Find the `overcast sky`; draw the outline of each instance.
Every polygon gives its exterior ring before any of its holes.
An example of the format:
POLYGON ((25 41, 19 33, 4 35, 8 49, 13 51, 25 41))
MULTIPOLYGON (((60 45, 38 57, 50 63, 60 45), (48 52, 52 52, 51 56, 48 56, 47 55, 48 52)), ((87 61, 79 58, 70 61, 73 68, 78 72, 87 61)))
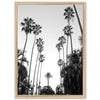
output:
MULTIPOLYGON (((73 6, 71 5, 18 5, 18 47, 19 49, 23 49, 25 41, 25 37, 26 37, 25 33, 21 31, 21 27, 22 28, 20 24, 23 20, 23 19, 27 17, 31 17, 36 23, 42 26, 42 33, 36 38, 41 37, 45 41, 44 46, 44 50, 42 54, 46 55, 45 56, 45 61, 43 62, 42 75, 42 80, 41 84, 42 86, 47 85, 47 81, 45 77, 45 75, 48 71, 49 72, 52 74, 53 78, 50 79, 50 87, 51 85, 54 90, 56 86, 59 85, 60 81, 59 76, 60 78, 60 70, 58 65, 57 64, 58 58, 59 60, 58 52, 56 46, 56 45, 58 42, 58 37, 64 35, 63 29, 67 24, 67 20, 65 20, 63 15, 64 13, 64 9, 68 7, 69 6, 73 8, 73 6)), ((72 35, 73 45, 73 49, 78 49, 80 48, 80 44, 78 39, 81 34, 79 26, 77 21, 76 14, 75 16, 71 22, 72 28, 73 26, 73 31, 74 33, 72 35)), ((25 55, 29 61, 30 61, 32 45, 34 40, 34 34, 30 34, 28 38, 27 46, 26 47, 26 51, 25 55)), ((31 80, 33 80, 33 73, 36 61, 37 51, 37 47, 35 46, 33 54, 32 68, 31 73, 31 80)), ((82 5, 76 5, 77 10, 80 18, 81 24, 83 24, 83 10, 82 5)), ((69 54, 70 52, 70 46, 69 47, 69 54)), ((26 68, 29 69, 29 66, 26 68)), ((69 44, 70 45, 70 41, 69 44)))

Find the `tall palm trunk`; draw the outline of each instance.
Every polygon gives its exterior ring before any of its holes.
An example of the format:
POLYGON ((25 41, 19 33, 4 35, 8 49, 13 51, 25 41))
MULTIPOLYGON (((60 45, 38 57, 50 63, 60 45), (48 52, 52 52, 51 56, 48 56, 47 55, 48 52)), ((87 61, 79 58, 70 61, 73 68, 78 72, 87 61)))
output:
POLYGON ((60 68, 60 84, 62 84, 61 72, 61 65, 60 68))
POLYGON ((64 45, 62 46, 63 50, 63 60, 65 63, 64 52, 64 45))
POLYGON ((39 83, 39 87, 41 83, 41 77, 42 67, 42 63, 41 61, 40 72, 39 83))
POLYGON ((72 40, 72 36, 70 35, 71 47, 71 53, 73 53, 73 45, 72 40))
POLYGON ((68 52, 68 42, 69 36, 67 36, 67 40, 66 47, 66 62, 67 64, 67 60, 68 52))
MULTIPOLYGON (((60 84, 61 84, 62 80, 61 76, 60 76, 60 84)), ((61 57, 60 57, 60 50, 59 50, 59 60, 61 57)), ((61 73, 61 66, 60 66, 60 73, 61 73)), ((65 55, 63 54, 63 55, 65 55)), ((63 59, 64 60, 64 58, 63 59)), ((64 57, 64 56, 63 57, 64 57)))
POLYGON ((34 88, 35 78, 37 65, 38 59, 40 53, 38 52, 36 60, 36 63, 34 71, 33 82, 33 95, 34 93, 34 88))
POLYGON ((47 86, 49 86, 49 78, 47 78, 47 86))
POLYGON ((81 24, 78 13, 75 5, 73 5, 77 18, 79 25, 82 36, 83 34, 83 32, 81 24))
POLYGON ((58 51, 59 53, 59 60, 61 58, 60 55, 60 50, 58 51))
POLYGON ((30 79, 31 68, 32 62, 33 52, 35 44, 36 36, 37 35, 35 35, 33 44, 31 54, 30 62, 29 73, 28 83, 29 85, 30 79))
POLYGON ((38 80, 39 76, 38 78, 39 73, 40 61, 39 62, 37 72, 36 83, 36 93, 37 95, 38 85, 38 80))

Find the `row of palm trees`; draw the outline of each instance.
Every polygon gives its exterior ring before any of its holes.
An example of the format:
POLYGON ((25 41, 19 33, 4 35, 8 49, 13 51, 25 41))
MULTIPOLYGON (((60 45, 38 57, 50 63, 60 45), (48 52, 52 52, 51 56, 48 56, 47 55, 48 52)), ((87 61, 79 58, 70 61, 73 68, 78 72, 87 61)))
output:
MULTIPOLYGON (((58 42, 59 41, 57 45, 56 43, 57 50, 58 48, 59 56, 58 65, 60 68, 60 83, 59 87, 62 92, 58 92, 61 94, 65 91, 63 90, 64 86, 63 88, 64 81, 62 80, 64 80, 62 76, 62 71, 64 68, 65 70, 67 66, 69 66, 71 59, 68 59, 75 54, 72 53, 74 52, 73 48, 72 33, 73 33, 72 30, 73 29, 71 23, 72 18, 74 18, 74 13, 76 13, 76 14, 78 21, 81 33, 81 35, 83 34, 82 28, 79 17, 77 12, 75 4, 74 6, 73 4, 74 10, 70 7, 68 7, 65 9, 63 10, 65 11, 64 14, 65 18, 67 21, 67 26, 64 27, 63 32, 64 30, 64 35, 58 38, 58 42), (69 57, 69 51, 67 50, 69 50, 68 46, 69 47, 68 43, 69 45, 69 40, 70 38, 71 52, 72 55, 69 57), (65 56, 64 52, 65 54, 64 50, 66 50, 66 57, 65 56), (61 58, 61 53, 63 56, 63 58, 61 58), (66 44, 66 48, 64 48, 65 46, 64 45, 66 44), (62 49, 62 54, 61 52, 62 49), (64 59, 66 58, 66 60, 64 59), (75 9, 75 12, 74 11, 75 9)), ((82 36, 81 36, 80 35, 79 39, 81 42, 81 46, 82 44, 82 36)), ((68 78, 68 73, 67 75, 68 78)), ((67 73, 69 72, 65 72, 67 73)), ((66 78, 66 75, 65 76, 66 78)))
MULTIPOLYGON (((74 17, 74 12, 72 8, 71 7, 67 7, 69 8, 66 8, 64 14, 66 20, 67 18, 67 21, 68 25, 64 27, 63 32, 64 30, 64 35, 58 38, 59 43, 55 46, 57 47, 59 53, 59 57, 58 64, 60 67, 60 73, 62 68, 63 66, 64 68, 65 62, 67 65, 68 48, 68 41, 70 36, 71 48, 71 53, 73 53, 73 49, 72 38, 72 32, 73 34, 72 30, 72 26, 70 24, 71 19, 74 17), (66 61, 65 59, 64 48, 65 50, 64 46, 65 48, 64 44, 66 44, 66 61), (62 50, 63 59, 62 60, 60 55, 62 54, 60 53, 61 51, 62 50)), ((60 84, 62 84, 62 80, 60 76, 60 84)))
POLYGON ((33 53, 35 45, 37 45, 38 54, 37 55, 35 67, 34 71, 33 80, 33 93, 34 95, 34 90, 35 84, 34 86, 35 82, 35 77, 37 77, 36 80, 37 78, 36 83, 36 88, 38 86, 38 82, 40 86, 41 80, 41 78, 40 80, 41 76, 42 62, 43 62, 45 57, 44 56, 42 53, 43 49, 44 49, 43 44, 44 46, 44 42, 42 38, 38 38, 37 40, 37 34, 38 36, 41 32, 41 28, 43 28, 41 26, 36 24, 32 18, 27 18, 29 17, 25 18, 24 18, 23 22, 21 22, 22 27, 22 31, 24 31, 26 35, 26 38, 23 50, 22 51, 21 65, 24 65, 24 63, 23 59, 25 58, 24 55, 28 39, 28 35, 32 33, 34 34, 34 38, 31 52, 31 56, 29 66, 29 70, 28 81, 28 85, 27 94, 29 94, 29 90, 30 86, 29 88, 30 81, 31 67, 32 65, 33 53), (38 77, 39 73, 40 72, 40 78, 39 77, 38 79, 39 75, 38 77), (36 68, 37 70, 37 76, 36 73, 36 68), (40 66, 41 63, 41 68, 40 66), (40 68, 40 71, 39 70, 40 68))
MULTIPOLYGON (((35 45, 37 45, 37 51, 38 51, 36 60, 35 64, 33 79, 33 86, 31 91, 32 91, 31 95, 32 94, 38 95, 39 91, 39 87, 41 87, 41 76, 42 68, 42 64, 45 58, 43 54, 42 53, 44 49, 44 42, 42 38, 40 38, 36 39, 37 35, 39 35, 41 32, 41 26, 36 24, 35 23, 32 18, 27 18, 29 17, 23 19, 25 20, 22 22, 21 23, 22 27, 22 31, 24 31, 26 35, 26 39, 25 41, 24 48, 21 52, 20 50, 21 54, 20 55, 22 56, 20 60, 21 63, 20 64, 24 66, 24 62, 26 62, 30 64, 29 67, 28 83, 27 86, 27 94, 30 94, 30 92, 29 92, 31 87, 29 86, 31 85, 30 82, 31 66, 32 66, 33 53, 35 45), (34 40, 33 42, 31 54, 30 63, 29 63, 24 55, 28 39, 29 32, 31 34, 32 32, 35 36, 34 35, 34 40)), ((49 79, 53 76, 48 72, 45 76, 47 79, 47 86, 49 86, 49 79)), ((27 76, 27 74, 22 76, 26 76, 25 79, 27 76)), ((19 76, 19 73, 18 74, 19 76)), ((18 81, 19 83, 19 80, 18 81)))
MULTIPOLYGON (((40 38, 38 39, 37 39, 36 44, 37 44, 37 50, 38 50, 38 53, 37 52, 36 65, 35 65, 35 69, 34 69, 34 76, 33 76, 33 87, 35 87, 36 86, 36 94, 37 94, 38 85, 39 85, 39 83, 41 83, 41 79, 39 79, 39 76, 38 76, 39 75, 40 63, 41 63, 41 68, 42 68, 42 63, 44 61, 44 59, 45 58, 44 55, 41 54, 43 50, 43 44, 44 44, 44 42, 43 39, 40 38), (35 75, 36 75, 36 85, 34 85, 35 82, 35 75), (36 75, 36 69, 37 69, 37 75, 36 75), (40 82, 39 81, 40 80, 40 82), (39 79, 39 80, 38 79, 39 79)), ((35 94, 34 92, 34 89, 33 89, 33 94, 35 94)), ((40 74, 40 78, 41 78, 41 74, 40 74)), ((40 73, 41 73, 41 70, 40 70, 40 73)))

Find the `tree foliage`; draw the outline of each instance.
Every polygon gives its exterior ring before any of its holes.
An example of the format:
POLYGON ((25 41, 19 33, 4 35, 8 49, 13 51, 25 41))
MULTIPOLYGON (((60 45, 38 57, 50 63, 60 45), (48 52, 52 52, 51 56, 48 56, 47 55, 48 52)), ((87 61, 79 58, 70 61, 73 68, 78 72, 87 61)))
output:
POLYGON ((64 87, 65 94, 74 94, 72 95, 77 94, 82 94, 82 90, 84 90, 82 88, 83 84, 82 83, 83 77, 83 73, 82 58, 82 49, 80 50, 74 50, 73 54, 71 54, 68 56, 68 60, 69 58, 67 65, 66 63, 65 68, 64 66, 61 72, 61 75, 64 79, 63 83, 64 87))
POLYGON ((25 56, 22 58, 22 56, 23 52, 19 49, 18 50, 18 57, 17 55, 18 59, 18 63, 17 61, 18 65, 18 94, 26 94, 27 88, 27 84, 26 80, 27 76, 27 71, 26 67, 22 64, 21 65, 21 61, 28 63, 28 62, 25 56))
POLYGON ((55 94, 53 89, 49 86, 44 86, 43 89, 40 90, 40 95, 54 95, 55 94))

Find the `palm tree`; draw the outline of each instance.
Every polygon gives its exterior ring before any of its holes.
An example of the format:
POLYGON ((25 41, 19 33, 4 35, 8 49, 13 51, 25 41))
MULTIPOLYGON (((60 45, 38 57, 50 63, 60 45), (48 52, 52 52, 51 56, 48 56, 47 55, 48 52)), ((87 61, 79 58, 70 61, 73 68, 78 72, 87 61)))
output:
POLYGON ((52 76, 53 77, 49 72, 44 76, 47 78, 47 86, 49 86, 49 80, 52 76))
POLYGON ((58 43, 57 45, 56 43, 56 48, 58 49, 59 55, 59 60, 60 58, 60 50, 62 49, 61 44, 62 43, 58 43))
POLYGON ((63 36, 59 37, 58 41, 59 40, 63 50, 63 61, 65 61, 64 54, 64 43, 66 43, 66 38, 63 36))
MULTIPOLYGON (((39 72, 40 62, 41 64, 44 60, 44 55, 40 54, 38 67, 37 72, 36 85, 36 94, 38 94, 37 91, 38 93, 37 89, 38 91, 38 82, 39 76, 38 78, 39 72)), ((42 67, 42 66, 41 65, 41 67, 42 67)))
POLYGON ((41 30, 39 29, 43 28, 41 26, 36 24, 37 25, 33 26, 33 34, 35 34, 34 39, 33 45, 32 48, 30 61, 29 74, 29 78, 28 83, 30 80, 30 75, 32 62, 33 52, 35 44, 37 34, 38 36, 40 32, 41 34, 41 30))
MULTIPOLYGON (((21 22, 21 24, 23 27, 22 26, 22 31, 24 31, 26 35, 26 38, 23 50, 22 59, 23 59, 24 54, 27 42, 28 38, 28 34, 32 32, 33 31, 32 27, 33 27, 35 23, 32 18, 27 18, 29 17, 25 18, 24 17, 24 22, 21 22)), ((21 64, 23 62, 22 60, 21 64)))
POLYGON ((40 72, 39 83, 39 87, 41 83, 41 76, 42 68, 42 64, 45 59, 44 55, 40 55, 40 57, 39 61, 41 62, 40 72))
POLYGON ((36 40, 37 48, 38 52, 37 56, 36 63, 34 71, 33 82, 33 92, 34 94, 34 89, 35 77, 36 73, 37 63, 39 59, 39 55, 40 57, 42 50, 43 52, 43 43, 44 45, 43 39, 40 38, 36 40))
MULTIPOLYGON (((70 25, 70 21, 74 16, 74 12, 72 8, 71 7, 67 7, 67 8, 63 10, 65 10, 64 15, 66 20, 67 18, 68 24, 68 26, 67 27, 70 32, 72 28, 70 25)), ((71 46, 71 52, 73 53, 72 38, 71 33, 68 34, 70 34, 71 46)), ((67 39, 68 39, 68 38, 67 37, 67 39)), ((66 54, 66 56, 67 56, 67 55, 66 54)))
POLYGON ((36 82, 36 94, 37 96, 37 92, 38 84, 38 77, 40 64, 40 62, 39 60, 37 71, 36 82))
POLYGON ((79 25, 81 33, 82 36, 83 34, 83 30, 81 24, 78 13, 75 5, 73 5, 77 18, 79 25))
POLYGON ((66 20, 67 18, 68 24, 70 24, 70 20, 74 17, 74 12, 72 8, 71 7, 67 7, 67 8, 63 10, 65 11, 64 14, 66 20))
MULTIPOLYGON (((60 74, 61 76, 61 72, 63 65, 64 67, 64 61, 61 59, 59 59, 57 63, 60 68, 60 74)), ((62 84, 62 79, 60 75, 60 84, 62 84)))
POLYGON ((73 54, 73 49, 72 40, 72 36, 70 35, 74 32, 71 31, 72 29, 71 25, 67 25, 69 26, 65 26, 63 30, 65 35, 67 36, 67 40, 66 49, 66 64, 67 62, 68 49, 68 40, 70 36, 71 44, 71 51, 73 54))

